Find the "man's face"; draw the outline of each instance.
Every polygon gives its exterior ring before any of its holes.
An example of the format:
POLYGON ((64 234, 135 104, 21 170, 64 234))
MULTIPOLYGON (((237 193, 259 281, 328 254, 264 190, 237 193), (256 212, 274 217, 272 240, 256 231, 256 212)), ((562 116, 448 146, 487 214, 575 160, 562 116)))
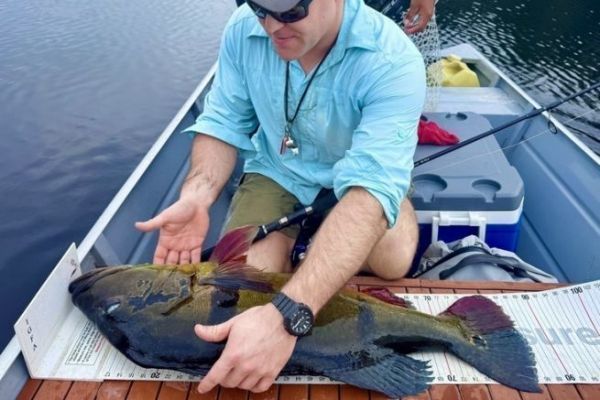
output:
POLYGON ((338 0, 313 0, 309 6, 308 16, 301 20, 293 23, 283 23, 276 20, 269 15, 259 21, 264 29, 271 39, 276 50, 280 56, 285 60, 299 59, 320 43, 319 42, 327 33, 336 28, 338 0))

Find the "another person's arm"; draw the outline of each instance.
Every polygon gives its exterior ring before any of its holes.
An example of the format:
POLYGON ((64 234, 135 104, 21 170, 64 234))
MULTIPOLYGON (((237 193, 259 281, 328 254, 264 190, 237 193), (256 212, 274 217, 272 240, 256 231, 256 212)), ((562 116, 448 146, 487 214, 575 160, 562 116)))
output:
POLYGON ((433 16, 435 8, 435 0, 411 0, 409 8, 404 20, 404 29, 406 33, 411 34, 417 33, 423 31, 433 16))

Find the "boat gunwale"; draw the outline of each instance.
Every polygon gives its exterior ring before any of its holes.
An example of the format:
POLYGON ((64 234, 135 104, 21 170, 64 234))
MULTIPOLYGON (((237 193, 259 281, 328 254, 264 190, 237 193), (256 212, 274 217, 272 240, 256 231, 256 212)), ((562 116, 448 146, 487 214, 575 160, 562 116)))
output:
MULTIPOLYGON (((444 49, 444 52, 449 52, 454 48, 458 48, 462 46, 468 46, 478 57, 478 61, 482 63, 488 68, 498 75, 500 81, 504 81, 513 90, 535 108, 539 110, 542 106, 530 96, 506 74, 493 63, 474 46, 467 42, 462 44, 448 47, 444 49)), ((541 114, 587 155, 598 165, 600 166, 600 155, 596 153, 572 132, 564 124, 559 121, 548 111, 541 112, 541 114)), ((577 119, 578 117, 573 118, 577 119)))
POLYGON ((125 201, 130 193, 157 156, 177 127, 211 81, 217 69, 217 63, 215 62, 201 81, 151 147, 113 198, 81 242, 77 249, 78 258, 80 262, 85 258, 102 232, 111 220, 117 211, 125 201))

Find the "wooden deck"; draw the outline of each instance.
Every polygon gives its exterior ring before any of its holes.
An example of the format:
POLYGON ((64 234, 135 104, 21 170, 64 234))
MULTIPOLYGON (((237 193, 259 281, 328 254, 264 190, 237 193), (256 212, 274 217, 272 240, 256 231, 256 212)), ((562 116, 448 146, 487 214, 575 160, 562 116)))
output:
MULTIPOLYGON (((274 385, 266 393, 257 394, 235 389, 218 388, 205 395, 199 395, 195 389, 195 384, 179 382, 120 381, 90 382, 55 381, 29 379, 19 396, 19 400, 35 400, 64 399, 73 400, 88 399, 111 400, 133 399, 148 400, 156 399, 165 400, 258 400, 276 399, 287 400, 381 400, 387 398, 380 394, 345 385, 274 385)), ((470 385, 433 385, 427 392, 405 399, 432 400, 555 400, 600 400, 600 385, 542 385, 543 393, 537 394, 520 392, 501 385, 470 385)), ((408 279, 391 282, 383 282, 375 278, 357 277, 349 283, 356 287, 385 286, 396 292, 421 293, 489 293, 521 291, 536 291, 556 287, 556 285, 538 284, 522 284, 495 282, 456 282, 417 280, 408 279)))

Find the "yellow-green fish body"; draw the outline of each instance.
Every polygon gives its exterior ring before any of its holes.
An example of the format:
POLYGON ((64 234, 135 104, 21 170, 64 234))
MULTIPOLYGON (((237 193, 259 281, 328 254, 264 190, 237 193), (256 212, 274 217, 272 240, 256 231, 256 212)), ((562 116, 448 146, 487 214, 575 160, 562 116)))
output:
MULTIPOLYGON (((416 394, 426 389, 431 379, 427 363, 410 357, 405 354, 416 349, 443 346, 493 379, 521 390, 538 391, 534 359, 527 342, 515 329, 511 321, 494 302, 480 295, 462 298, 437 317, 419 312, 389 293, 375 291, 370 294, 343 289, 320 311, 310 334, 298 339, 295 349, 281 375, 307 374, 324 376, 364 388, 379 391, 393 397, 416 394)), ((94 322, 113 345, 134 362, 145 367, 172 369, 194 374, 205 374, 218 358, 225 344, 205 342, 196 336, 193 329, 194 324, 219 324, 252 307, 268 303, 288 279, 287 275, 262 273, 244 265, 240 254, 249 247, 248 229, 241 229, 226 235, 213 253, 214 261, 185 266, 159 266, 153 265, 109 267, 89 272, 71 283, 70 289, 74 303, 94 322)))

